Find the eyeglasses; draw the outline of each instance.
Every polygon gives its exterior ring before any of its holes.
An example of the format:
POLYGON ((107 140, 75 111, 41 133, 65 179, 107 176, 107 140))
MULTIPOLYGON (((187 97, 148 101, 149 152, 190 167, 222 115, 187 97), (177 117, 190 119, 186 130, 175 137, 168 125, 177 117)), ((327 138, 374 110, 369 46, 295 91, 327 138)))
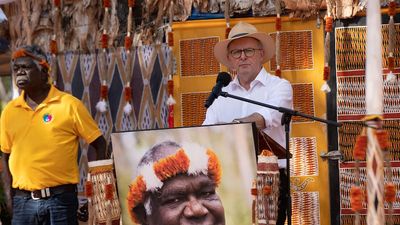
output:
POLYGON ((244 53, 246 57, 250 57, 254 56, 256 50, 264 50, 262 49, 247 48, 245 49, 239 49, 231 50, 230 53, 233 58, 237 59, 241 57, 243 51, 243 53, 244 53))

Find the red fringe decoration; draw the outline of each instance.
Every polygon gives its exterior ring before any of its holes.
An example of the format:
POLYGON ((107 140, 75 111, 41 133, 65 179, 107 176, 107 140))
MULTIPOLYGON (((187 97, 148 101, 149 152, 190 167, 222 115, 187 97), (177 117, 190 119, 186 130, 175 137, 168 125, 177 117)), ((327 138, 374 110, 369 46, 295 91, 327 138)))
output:
POLYGON ((111 3, 110 0, 103 0, 103 7, 106 8, 110 8, 111 7, 111 3))
POLYGON ((57 42, 56 40, 50 40, 50 52, 53 54, 57 54, 58 51, 57 42))
POLYGON ((108 86, 106 85, 102 85, 101 88, 100 93, 101 91, 100 96, 101 94, 101 99, 107 99, 108 93, 108 86))
POLYGON ((173 31, 169 32, 168 33, 168 46, 173 47, 174 45, 174 38, 173 31))
POLYGON ((275 71, 275 75, 279 77, 281 77, 281 70, 280 69, 276 69, 275 71))
POLYGON ((55 8, 56 7, 60 7, 61 3, 61 0, 55 0, 53 1, 54 3, 55 8))
POLYGON ((389 56, 388 59, 388 67, 389 71, 392 71, 393 73, 394 69, 395 60, 393 56, 389 56))
POLYGON ((108 200, 112 200, 114 196, 113 193, 113 184, 105 184, 105 199, 108 200))
POLYGON ((389 135, 388 131, 384 130, 377 130, 375 133, 375 134, 377 137, 377 139, 381 148, 381 150, 385 150, 390 146, 389 135))
POLYGON ((325 30, 327 32, 332 32, 333 24, 333 17, 329 16, 330 17, 326 17, 326 21, 325 30))
POLYGON ((131 87, 128 86, 124 88, 125 100, 126 102, 130 102, 132 98, 132 91, 131 87))
POLYGON ((135 4, 135 0, 128 0, 128 7, 134 7, 135 4))
POLYGON ((276 17, 275 22, 275 27, 276 31, 281 31, 282 27, 282 21, 280 17, 276 17))
POLYGON ((231 27, 227 27, 225 30, 225 39, 228 39, 230 31, 231 31, 231 27))
POLYGON ((362 208, 363 197, 363 193, 360 187, 352 186, 350 192, 350 201, 351 207, 354 212, 360 212, 360 211, 362 208))
POLYGON ((93 196, 93 183, 90 181, 86 181, 85 184, 85 194, 87 198, 88 196, 88 198, 93 196))
POLYGON ((389 203, 391 203, 395 202, 396 198, 396 188, 394 184, 393 183, 389 183, 385 185, 385 201, 389 203))
POLYGON ((144 180, 142 175, 138 175, 135 179, 131 184, 129 188, 128 197, 127 195, 128 210, 132 220, 137 223, 139 224, 139 221, 135 214, 133 210, 138 204, 144 200, 144 195, 146 191, 146 184, 144 180))
POLYGON ((124 45, 126 50, 130 50, 132 46, 132 44, 133 42, 131 37, 129 36, 125 36, 124 45))
POLYGON ((173 95, 173 91, 174 85, 173 80, 168 80, 167 88, 168 92, 168 95, 173 95))
POLYGON ((208 166, 208 173, 209 177, 213 179, 215 182, 217 187, 220 184, 222 175, 222 171, 221 164, 218 158, 218 157, 212 150, 208 149, 207 152, 208 157, 209 155, 208 166))
POLYGON ((265 185, 263 188, 263 194, 266 195, 270 195, 272 191, 272 187, 269 185, 265 185))
POLYGON ((108 35, 106 34, 102 34, 101 39, 101 44, 103 49, 106 49, 108 46, 108 35))
POLYGON ((161 181, 163 181, 180 173, 184 173, 188 171, 190 162, 189 158, 188 158, 183 149, 179 149, 175 154, 168 156, 165 158, 159 160, 158 162, 154 163, 153 168, 156 175, 161 181))
POLYGON ((391 1, 389 2, 388 15, 390 16, 394 16, 396 13, 396 3, 395 1, 391 1))
POLYGON ((251 195, 256 196, 257 194, 257 189, 255 188, 251 188, 251 195))
POLYGON ((367 136, 365 135, 359 135, 356 139, 356 141, 353 152, 353 156, 355 160, 361 160, 359 161, 365 160, 366 155, 367 141, 367 136))
POLYGON ((324 66, 324 68, 323 77, 324 81, 328 81, 330 76, 330 67, 328 66, 324 66))

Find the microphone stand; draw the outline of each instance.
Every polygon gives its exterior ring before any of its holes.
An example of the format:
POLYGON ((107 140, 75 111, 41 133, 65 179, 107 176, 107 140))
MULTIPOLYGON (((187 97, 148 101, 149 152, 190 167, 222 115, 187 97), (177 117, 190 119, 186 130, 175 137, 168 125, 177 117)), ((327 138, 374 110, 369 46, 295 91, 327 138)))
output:
POLYGON ((220 94, 221 96, 235 99, 246 102, 273 109, 283 113, 281 121, 281 124, 285 126, 286 154, 287 185, 287 211, 286 209, 287 215, 287 225, 291 225, 292 207, 291 203, 290 182, 290 154, 289 150, 290 138, 290 124, 292 116, 299 116, 321 122, 326 124, 335 126, 339 128, 342 124, 335 121, 328 120, 316 117, 293 110, 289 108, 275 106, 263 103, 245 98, 230 94, 226 92, 222 91, 220 94))

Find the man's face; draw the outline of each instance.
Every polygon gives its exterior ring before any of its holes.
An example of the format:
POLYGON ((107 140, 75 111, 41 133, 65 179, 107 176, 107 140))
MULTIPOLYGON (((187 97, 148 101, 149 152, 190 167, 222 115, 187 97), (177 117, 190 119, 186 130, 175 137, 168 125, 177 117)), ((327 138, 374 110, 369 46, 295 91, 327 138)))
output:
POLYGON ((195 176, 179 175, 166 181, 163 186, 160 192, 157 196, 152 196, 151 202, 152 206, 152 215, 148 215, 148 224, 151 225, 224 225, 225 223, 224 209, 220 199, 215 190, 216 188, 214 182, 207 176, 203 175, 195 176))
POLYGON ((44 81, 42 77, 42 73, 31 57, 21 57, 16 59, 15 60, 12 66, 12 71, 15 77, 15 82, 18 88, 25 90, 33 89, 39 87, 39 85, 43 84, 44 81))
POLYGON ((250 83, 251 81, 255 79, 260 70, 262 66, 262 62, 264 54, 261 44, 256 39, 249 37, 245 37, 234 40, 229 44, 228 49, 228 57, 230 64, 234 67, 230 69, 236 70, 237 73, 241 82, 246 82, 250 83))

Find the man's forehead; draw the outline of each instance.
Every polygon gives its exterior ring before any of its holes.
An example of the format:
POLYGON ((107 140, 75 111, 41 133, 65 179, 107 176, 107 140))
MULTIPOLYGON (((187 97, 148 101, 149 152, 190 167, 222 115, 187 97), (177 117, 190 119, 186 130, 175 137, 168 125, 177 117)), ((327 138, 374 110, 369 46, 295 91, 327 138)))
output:
POLYGON ((203 174, 195 175, 180 174, 176 176, 171 178, 166 181, 161 189, 161 194, 168 194, 174 191, 180 191, 189 188, 195 188, 200 189, 204 187, 214 187, 216 186, 214 182, 207 176, 203 174))
POLYGON ((13 64, 15 65, 16 64, 35 64, 34 59, 30 58, 32 57, 25 56, 23 57, 19 57, 13 60, 13 64))

